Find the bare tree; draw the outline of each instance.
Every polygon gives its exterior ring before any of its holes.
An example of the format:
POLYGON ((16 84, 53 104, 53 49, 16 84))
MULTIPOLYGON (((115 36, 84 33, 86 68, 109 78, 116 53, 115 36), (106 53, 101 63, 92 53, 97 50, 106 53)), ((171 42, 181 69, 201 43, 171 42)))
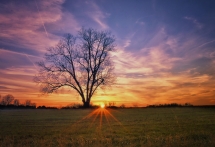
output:
POLYGON ((116 103, 114 102, 109 102, 109 107, 114 107, 116 103))
POLYGON ((13 105, 14 104, 15 106, 19 106, 20 103, 18 99, 14 99, 13 105))
POLYGON ((113 84, 115 77, 113 73, 114 68, 110 56, 110 52, 114 51, 114 37, 108 32, 101 31, 97 31, 93 29, 86 29, 82 28, 78 33, 76 37, 70 34, 69 34, 63 39, 54 47, 49 48, 47 53, 45 55, 45 61, 39 62, 38 64, 40 68, 39 74, 35 76, 35 81, 41 85, 41 91, 44 93, 51 93, 55 91, 64 86, 67 86, 72 88, 81 96, 84 107, 89 107, 91 99, 98 87, 101 87, 113 84))
POLYGON ((4 105, 9 105, 13 102, 14 98, 14 96, 10 94, 3 96, 2 99, 1 104, 4 105))
POLYGON ((31 106, 31 100, 26 100, 24 104, 26 106, 31 106))
POLYGON ((125 108, 125 104, 121 104, 120 107, 121 108, 125 108))

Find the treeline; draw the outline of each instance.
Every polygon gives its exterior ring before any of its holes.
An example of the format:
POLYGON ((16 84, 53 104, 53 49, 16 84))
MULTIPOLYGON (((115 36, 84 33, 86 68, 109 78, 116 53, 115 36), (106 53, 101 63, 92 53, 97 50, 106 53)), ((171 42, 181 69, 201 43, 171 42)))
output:
POLYGON ((6 109, 4 108, 13 109, 35 109, 36 107, 36 103, 32 103, 31 100, 27 100, 23 103, 20 103, 19 99, 15 99, 15 97, 13 95, 9 94, 7 95, 6 95, 2 97, 1 96, 0 94, 0 109, 6 109))
POLYGON ((40 106, 36 107, 36 103, 32 103, 31 100, 27 100, 23 103, 20 103, 19 99, 15 99, 15 97, 13 95, 9 94, 7 95, 6 95, 2 97, 1 96, 0 94, 0 109, 59 109, 56 107, 49 107, 42 105, 44 106, 40 106))
MULTIPOLYGON (((82 104, 78 103, 74 103, 60 108, 61 109, 80 109, 84 108, 82 104)), ((118 107, 115 102, 103 102, 103 103, 106 109, 107 108, 114 108, 112 109, 117 108, 123 108, 126 106, 124 104, 118 107)), ((93 105, 93 103, 91 103, 89 108, 95 109, 93 108, 98 108, 101 106, 99 105, 93 105)))
MULTIPOLYGON (((63 107, 58 108, 56 107, 40 106, 36 107, 36 103, 32 103, 31 100, 27 100, 23 103, 19 103, 21 102, 17 99, 15 99, 13 95, 9 94, 8 95, 2 96, 0 94, 0 109, 80 109, 84 108, 82 104, 76 103, 71 104, 63 107)), ((193 105, 189 103, 181 104, 173 103, 169 103, 171 104, 163 104, 147 105, 146 108, 153 108, 168 107, 204 107, 206 108, 211 107, 215 108, 215 105, 205 105, 193 106, 193 105)), ((137 105, 133 105, 133 107, 127 107, 123 104, 120 106, 116 106, 116 103, 114 102, 104 102, 105 108, 110 108, 114 109, 119 108, 144 108, 146 107, 138 107, 137 105)), ((97 108, 101 107, 99 105, 95 105, 91 104, 90 108, 97 108)))
POLYGON ((150 105, 146 106, 149 107, 153 107, 151 108, 160 107, 193 107, 193 105, 189 103, 181 104, 173 103, 169 103, 171 104, 164 104, 150 105))

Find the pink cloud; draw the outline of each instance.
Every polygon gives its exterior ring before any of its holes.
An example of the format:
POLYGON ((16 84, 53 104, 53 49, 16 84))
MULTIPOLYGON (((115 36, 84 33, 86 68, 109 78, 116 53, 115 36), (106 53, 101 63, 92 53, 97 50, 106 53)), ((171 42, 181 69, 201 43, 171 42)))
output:
POLYGON ((3 5, 4 9, 12 10, 8 13, 4 14, 0 13, 0 23, 3 27, 0 33, 0 38, 3 38, 5 43, 9 45, 22 47, 27 48, 30 50, 36 50, 42 52, 47 48, 56 44, 59 39, 60 38, 52 34, 53 25, 57 25, 57 26, 61 25, 61 28, 65 27, 67 30, 70 23, 74 24, 69 29, 72 30, 77 27, 77 23, 72 16, 72 14, 64 13, 61 6, 65 0, 44 1, 32 1, 26 4, 18 4, 12 3, 9 5, 3 5), (65 26, 62 26, 63 23, 65 26))

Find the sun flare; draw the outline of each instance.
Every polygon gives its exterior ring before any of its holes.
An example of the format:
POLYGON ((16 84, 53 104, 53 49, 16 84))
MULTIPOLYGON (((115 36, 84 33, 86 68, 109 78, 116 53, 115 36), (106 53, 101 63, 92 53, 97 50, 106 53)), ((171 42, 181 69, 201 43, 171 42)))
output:
POLYGON ((103 104, 100 105, 101 108, 105 108, 105 105, 103 104))

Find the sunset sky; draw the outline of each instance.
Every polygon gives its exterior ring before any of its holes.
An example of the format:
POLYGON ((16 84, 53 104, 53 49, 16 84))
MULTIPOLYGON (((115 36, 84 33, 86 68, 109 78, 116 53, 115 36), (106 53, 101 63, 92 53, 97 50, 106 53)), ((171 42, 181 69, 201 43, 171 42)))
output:
POLYGON ((115 0, 23 0, 0 0, 0 95, 12 94, 16 98, 23 102, 28 99, 34 102, 38 105, 57 106, 64 106, 76 102, 81 102, 81 98, 73 90, 63 89, 56 94, 45 96, 39 92, 39 85, 33 82, 33 77, 37 74, 38 68, 34 63, 42 60, 47 48, 56 45, 63 35, 67 33, 76 34, 81 27, 89 28, 90 27, 100 30, 109 30, 115 37, 116 51, 112 56, 115 66, 115 72, 117 76, 117 83, 111 87, 104 90, 99 90, 92 99, 94 104, 104 101, 115 101, 117 105, 125 104, 127 106, 134 106, 132 105, 145 106, 150 104, 169 103, 178 103, 182 104, 187 102, 196 105, 215 105, 215 1, 213 0, 115 0))

